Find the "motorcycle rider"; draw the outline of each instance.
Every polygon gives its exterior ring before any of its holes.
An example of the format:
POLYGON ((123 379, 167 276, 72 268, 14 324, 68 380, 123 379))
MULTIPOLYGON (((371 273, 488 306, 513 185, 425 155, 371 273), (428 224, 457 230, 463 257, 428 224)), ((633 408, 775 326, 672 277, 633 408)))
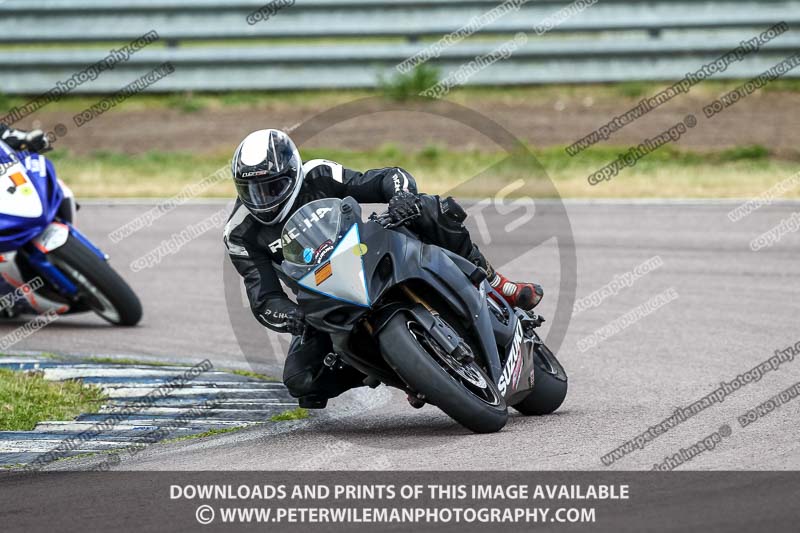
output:
POLYGON ((0 139, 8 145, 12 150, 22 151, 39 152, 45 150, 49 147, 49 142, 43 131, 38 129, 30 131, 25 131, 12 128, 0 123, 0 139))
POLYGON ((243 279, 252 311, 261 324, 273 330, 293 334, 283 373, 283 381, 292 396, 299 398, 300 407, 323 408, 329 399, 362 384, 365 375, 350 367, 334 371, 324 365, 323 358, 333 350, 329 335, 306 327, 303 310, 282 291, 280 279, 296 294, 297 284, 281 272, 281 234, 284 222, 301 206, 318 199, 352 197, 360 203, 388 203, 388 212, 393 221, 403 221, 423 242, 440 246, 466 258, 486 270, 489 282, 512 305, 529 311, 538 304, 544 293, 537 284, 510 281, 493 269, 471 239, 463 223, 466 213, 454 199, 417 193, 416 180, 405 170, 394 166, 358 172, 333 161, 318 159, 303 163, 297 148, 287 134, 274 128, 252 132, 240 143, 233 156, 231 169, 238 197, 224 230, 224 241, 231 261, 243 279))

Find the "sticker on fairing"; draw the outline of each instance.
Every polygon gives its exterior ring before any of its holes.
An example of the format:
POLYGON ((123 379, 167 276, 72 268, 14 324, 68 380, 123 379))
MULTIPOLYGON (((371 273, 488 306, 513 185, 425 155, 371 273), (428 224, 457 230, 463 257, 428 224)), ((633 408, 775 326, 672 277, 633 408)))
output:
POLYGON ((299 285, 312 291, 337 299, 366 307, 370 306, 365 278, 362 257, 352 253, 353 249, 360 244, 358 226, 354 225, 339 242, 331 253, 327 262, 298 280, 299 285))
POLYGON ((523 332, 521 322, 517 321, 515 332, 511 347, 509 351, 507 359, 498 383, 498 389, 502 395, 505 395, 510 384, 514 390, 518 382, 522 361, 522 350, 523 332))
POLYGON ((327 262, 317 269, 316 269, 314 273, 315 277, 315 285, 319 286, 328 279, 332 276, 332 269, 330 261, 327 262))
POLYGON ((30 181, 24 168, 20 163, 16 162, 6 168, 4 173, 0 177, 0 214, 28 218, 39 218, 43 212, 43 207, 37 191, 30 181))
POLYGON ((312 262, 315 264, 319 264, 330 252, 334 250, 334 246, 330 238, 320 245, 313 253, 312 258, 312 262))

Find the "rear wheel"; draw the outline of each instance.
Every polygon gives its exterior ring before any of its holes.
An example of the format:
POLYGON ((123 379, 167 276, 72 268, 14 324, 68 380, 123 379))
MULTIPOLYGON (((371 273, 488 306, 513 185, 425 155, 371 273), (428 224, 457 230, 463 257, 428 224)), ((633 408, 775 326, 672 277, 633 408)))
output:
POLYGON ((532 392, 520 402, 511 406, 524 415, 545 415, 553 413, 561 406, 567 394, 568 382, 566 373, 551 351, 543 344, 538 344, 535 349, 534 356, 534 386, 532 392))
POLYGON ((125 281, 103 260, 77 240, 71 235, 62 246, 51 251, 48 256, 51 262, 61 270, 78 288, 81 302, 109 322, 116 325, 131 326, 135 325, 141 320, 142 308, 139 299, 125 281))
POLYGON ((477 433, 496 432, 503 428, 507 420, 507 407, 495 384, 475 361, 465 365, 445 352, 417 321, 401 312, 394 316, 380 333, 379 342, 384 358, 411 389, 424 396, 425 401, 435 405, 463 426, 477 433))

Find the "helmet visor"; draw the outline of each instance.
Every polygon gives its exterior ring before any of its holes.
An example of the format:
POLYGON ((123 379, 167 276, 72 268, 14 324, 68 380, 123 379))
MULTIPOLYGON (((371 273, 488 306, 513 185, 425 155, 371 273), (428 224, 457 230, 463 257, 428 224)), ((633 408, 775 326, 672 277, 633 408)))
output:
POLYGON ((269 211, 277 207, 291 195, 296 181, 296 177, 293 172, 292 175, 285 175, 272 177, 259 180, 246 179, 248 180, 236 179, 235 183, 238 195, 242 202, 254 212, 265 211, 269 211))

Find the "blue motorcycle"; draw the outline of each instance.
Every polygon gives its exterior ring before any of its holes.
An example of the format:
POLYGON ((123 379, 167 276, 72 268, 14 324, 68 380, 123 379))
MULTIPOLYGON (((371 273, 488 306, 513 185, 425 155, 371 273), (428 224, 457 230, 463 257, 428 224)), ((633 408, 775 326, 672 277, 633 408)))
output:
POLYGON ((141 302, 130 287, 108 264, 108 257, 73 226, 77 205, 71 191, 57 177, 52 163, 39 153, 16 152, 0 140, 0 316, 13 317, 21 314, 70 313, 92 311, 114 325, 133 326, 140 321, 142 314, 141 302))

